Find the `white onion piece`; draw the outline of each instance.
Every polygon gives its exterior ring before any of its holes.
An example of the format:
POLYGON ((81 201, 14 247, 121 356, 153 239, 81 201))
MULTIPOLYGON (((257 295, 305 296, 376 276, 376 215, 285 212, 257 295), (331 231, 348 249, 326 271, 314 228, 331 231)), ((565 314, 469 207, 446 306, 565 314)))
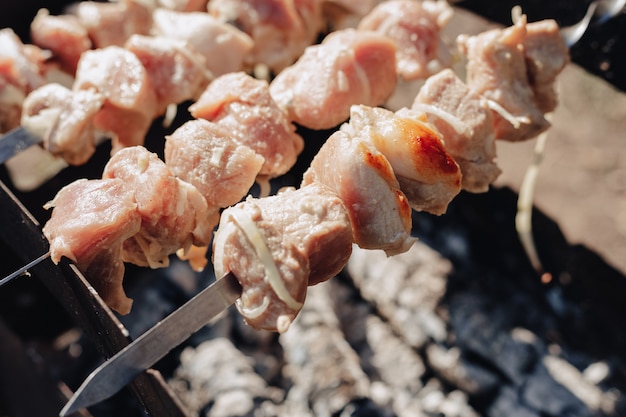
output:
POLYGON ((270 301, 268 296, 264 296, 261 305, 254 307, 246 307, 240 299, 237 300, 237 306, 240 310, 243 316, 249 319, 255 319, 259 317, 266 311, 269 306, 270 301))
POLYGON ((268 247, 267 246, 260 231, 248 213, 241 209, 233 207, 230 211, 230 215, 252 245, 257 255, 263 264, 265 269, 268 282, 280 300, 284 302, 288 307, 294 310, 300 310, 303 304, 295 300, 288 291, 282 280, 277 266, 268 247))
POLYGON ((522 123, 529 124, 531 120, 527 117, 517 117, 513 115, 509 112, 503 107, 495 101, 487 99, 488 107, 497 113, 510 123, 515 129, 519 129, 522 123))
POLYGON ((450 113, 440 109, 435 106, 421 103, 417 103, 412 106, 411 110, 416 111, 422 112, 427 114, 431 114, 438 117, 444 121, 454 129, 458 134, 463 135, 468 135, 468 124, 461 120, 461 119, 450 113))

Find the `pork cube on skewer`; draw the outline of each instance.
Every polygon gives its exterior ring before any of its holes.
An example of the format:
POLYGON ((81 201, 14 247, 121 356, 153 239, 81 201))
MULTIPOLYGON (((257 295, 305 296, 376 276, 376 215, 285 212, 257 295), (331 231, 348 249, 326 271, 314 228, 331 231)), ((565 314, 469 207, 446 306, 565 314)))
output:
POLYGON ((76 71, 78 62, 82 53, 92 48, 92 44, 87 29, 83 26, 75 15, 65 15, 57 16, 51 15, 47 9, 40 9, 31 24, 30 29, 31 38, 33 43, 41 48, 49 50, 52 52, 54 58, 59 61, 62 69, 68 73, 73 75, 76 71))
POLYGON ((365 15, 371 12, 375 6, 382 2, 388 0, 322 0, 322 8, 323 16, 329 31, 333 31, 351 28, 356 28, 365 15))
POLYGON ((246 61, 249 67, 253 67, 257 64, 263 64, 276 73, 293 63, 302 53, 307 46, 314 44, 323 26, 321 4, 320 0, 211 0, 208 5, 208 12, 221 21, 232 24, 249 35, 255 43, 246 61))
POLYGON ((269 87, 266 81, 256 79, 242 72, 224 75, 215 79, 189 109, 193 117, 210 120, 232 133, 234 140, 248 147, 264 158, 264 162, 259 175, 271 178, 285 174, 295 163, 298 156, 303 149, 304 142, 301 136, 296 133, 296 128, 287 118, 286 114, 276 105, 269 92, 269 87))
POLYGON ((156 0, 157 6, 163 8, 177 11, 186 12, 206 12, 208 0, 156 0))
POLYGON ((451 155, 447 152, 439 134, 420 118, 420 114, 405 110, 395 113, 382 108, 362 106, 352 106, 350 122, 342 126, 342 130, 352 137, 368 142, 384 155, 390 163, 401 190, 406 196, 411 207, 418 211, 425 211, 439 215, 445 212, 450 201, 460 192, 461 180, 461 171, 451 155))
POLYGON ((210 208, 200 192, 193 186, 176 177, 163 161, 155 154, 140 146, 136 146, 123 149, 113 155, 105 167, 102 178, 120 178, 134 193, 138 212, 141 217, 141 229, 123 243, 123 260, 140 266, 148 266, 152 268, 161 268, 169 265, 169 256, 181 249, 185 252, 193 245, 200 246, 208 246, 219 215, 216 209, 210 208))
POLYGON ((351 134, 341 130, 332 134, 315 156, 308 170, 304 173, 302 186, 317 183, 327 186, 337 193, 348 209, 354 233, 354 242, 364 249, 382 249, 389 255, 403 252, 409 249, 414 240, 411 236, 411 208, 406 196, 401 190, 390 163, 385 156, 374 147, 367 139, 360 137, 358 133, 351 134))
POLYGON ((206 58, 187 45, 185 41, 158 36, 132 35, 125 44, 125 48, 137 56, 146 70, 157 97, 157 113, 160 114, 164 112, 168 105, 197 99, 212 79, 212 73, 207 67, 206 58))
POLYGON ((102 49, 86 51, 82 56, 79 62, 75 81, 73 87, 75 91, 87 89, 96 91, 105 97, 105 103, 94 118, 95 128, 112 134, 112 153, 124 147, 139 145, 144 143, 145 136, 158 110, 155 90, 142 63, 136 55, 129 51, 117 46, 110 46, 102 49))
POLYGON ((20 125, 22 102, 28 93, 45 84, 44 67, 45 53, 36 46, 24 44, 11 28, 0 29, 0 132, 6 132, 20 125))
POLYGON ((308 47, 296 63, 279 73, 270 85, 270 93, 279 106, 286 110, 290 120, 312 129, 326 129, 334 127, 349 118, 351 104, 361 104, 376 106, 383 104, 394 91, 397 80, 395 58, 396 49, 393 41, 383 35, 370 31, 359 31, 352 29, 347 29, 330 33, 321 44, 308 47))
POLYGON ((122 314, 126 314, 131 310, 132 301, 126 296, 122 284, 125 269, 122 257, 122 246, 124 241, 138 232, 141 226, 141 217, 137 209, 134 190, 126 186, 125 181, 121 179, 113 179, 91 180, 81 179, 71 183, 60 190, 52 201, 47 204, 45 208, 54 208, 50 219, 43 228, 43 232, 50 243, 51 260, 57 264, 63 256, 72 260, 93 286, 106 303, 112 308, 122 314))
POLYGON ((105 100, 105 96, 92 89, 88 89, 73 91, 59 84, 50 83, 36 89, 27 96, 23 104, 21 125, 34 132, 38 132, 43 139, 44 146, 50 153, 61 157, 70 164, 79 165, 86 163, 95 151, 96 141, 96 134, 94 126, 94 117, 101 108, 105 100))
POLYGON ((153 11, 153 21, 152 34, 179 40, 186 42, 205 58, 207 67, 215 77, 232 72, 241 71, 244 67, 244 60, 253 47, 254 42, 247 34, 233 26, 223 22, 205 12, 181 12, 159 8, 153 11))
POLYGON ((86 29, 95 48, 102 48, 110 46, 123 46, 130 36, 134 34, 149 34, 152 26, 152 8, 145 2, 138 0, 122 0, 113 2, 83 1, 77 3, 71 10, 86 29))
POLYGON ((440 37, 440 32, 450 19, 453 13, 452 7, 445 2, 428 0, 423 1, 403 0, 391 0, 379 4, 361 20, 357 28, 361 30, 372 30, 387 36, 395 42, 397 47, 396 54, 397 73, 406 80, 424 79, 444 68, 449 68, 452 63, 452 55, 440 37))
POLYGON ((264 162, 264 158, 248 147, 237 143, 230 132, 216 124, 203 119, 187 121, 166 138, 165 147, 165 160, 168 166, 176 176, 198 188, 207 201, 210 207, 223 208, 239 202, 248 192, 252 186, 264 162))
POLYGON ((445 140, 445 147, 459 165, 462 173, 462 188, 471 192, 488 192, 489 185, 500 175, 501 171, 495 162, 496 148, 492 113, 485 99, 474 92, 457 77, 452 70, 447 69, 428 78, 416 97, 413 103, 412 109, 426 114, 429 123, 433 124, 445 140))
POLYGON ((459 36, 459 47, 467 57, 467 83, 470 88, 496 104, 494 115, 496 139, 519 141, 535 137, 547 129, 549 124, 537 102, 533 89, 528 78, 528 70, 524 53, 523 43, 527 35, 527 26, 525 17, 521 17, 515 25, 502 29, 492 29, 474 36, 459 36))
POLYGON ((274 196, 257 199, 250 197, 243 202, 224 210, 214 240, 213 261, 217 277, 231 270, 238 278, 243 290, 242 297, 237 301, 237 306, 247 323, 256 328, 285 332, 300 310, 305 298, 307 286, 327 280, 340 271, 347 262, 352 249, 352 231, 346 207, 336 194, 322 185, 313 184, 297 189, 288 189, 274 196))
POLYGON ((539 108, 545 113, 553 111, 556 107, 558 100, 554 85, 557 76, 570 61, 568 48, 559 32, 559 25, 553 20, 548 19, 527 24, 527 33, 523 43, 530 84, 535 94, 535 100, 539 108))

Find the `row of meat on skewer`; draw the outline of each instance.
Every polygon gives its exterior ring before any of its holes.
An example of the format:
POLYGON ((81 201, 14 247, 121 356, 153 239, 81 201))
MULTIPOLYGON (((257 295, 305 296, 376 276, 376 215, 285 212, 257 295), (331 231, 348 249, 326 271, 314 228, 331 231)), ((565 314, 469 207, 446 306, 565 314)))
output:
MULTIPOLYGON (((74 163, 84 163, 93 152, 98 131, 105 131, 114 141, 112 155, 99 180, 80 179, 62 188, 48 206, 55 209, 44 229, 55 263, 64 256, 75 262, 111 307, 124 315, 132 306, 122 287, 125 262, 155 268, 166 266, 175 252, 199 269, 205 266, 209 244, 217 277, 232 270, 244 289, 237 306, 247 322, 256 328, 285 332, 304 303, 307 287, 330 279, 345 266, 354 244, 393 255, 408 250, 415 238, 411 234, 411 210, 442 214, 459 191, 484 192, 500 173, 495 150, 495 139, 515 141, 533 138, 550 126, 544 116, 557 105, 554 81, 568 61, 568 52, 553 21, 527 23, 523 15, 510 27, 458 38, 459 53, 467 62, 464 81, 448 68, 452 60, 437 33, 449 18, 450 7, 442 2, 393 0, 373 8, 355 27, 332 31, 318 44, 302 48, 300 56, 267 66, 277 75, 270 81, 258 79, 243 70, 252 62, 245 53, 236 67, 219 74, 189 54, 196 48, 152 35, 131 35, 122 46, 108 46, 80 52, 71 88, 52 83, 33 89, 24 100, 21 123, 45 131, 47 148, 74 163), (252 185, 285 174, 294 165, 305 143, 296 131, 296 124, 313 129, 339 128, 324 142, 297 188, 287 188, 272 196, 246 197, 252 185), (165 138, 164 161, 141 145, 148 126, 169 104, 191 100, 191 119, 165 138), (426 79, 411 105, 394 112, 383 107, 397 85, 398 77, 426 79)), ((183 17, 202 13, 155 9, 152 15, 153 28, 160 14, 183 17)), ((256 47, 263 36, 244 33, 256 47)), ((221 1, 209 2, 208 10, 217 10, 221 1)))

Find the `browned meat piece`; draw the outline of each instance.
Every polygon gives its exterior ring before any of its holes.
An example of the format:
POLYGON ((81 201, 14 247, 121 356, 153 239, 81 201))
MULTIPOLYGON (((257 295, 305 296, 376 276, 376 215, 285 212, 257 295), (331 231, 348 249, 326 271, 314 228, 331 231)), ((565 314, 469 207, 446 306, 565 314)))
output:
POLYGON ((43 228, 43 232, 50 243, 50 251, 53 262, 58 263, 63 256, 73 261, 110 307, 122 314, 127 314, 130 310, 133 301, 126 297, 122 284, 124 273, 124 265, 122 259, 122 244, 125 240, 138 232, 142 223, 135 200, 134 192, 120 179, 87 180, 82 178, 61 189, 52 201, 47 204, 46 208, 54 208, 50 219, 43 228))
POLYGON ((474 36, 459 36, 459 46, 467 58, 467 83, 470 88, 495 103, 495 138, 513 141, 519 141, 535 137, 547 129, 550 125, 539 106, 528 78, 528 69, 523 44, 527 34, 526 18, 522 16, 515 25, 504 29, 493 29, 474 36))
POLYGON ((423 79, 439 71, 443 68, 449 68, 452 63, 452 56, 448 48, 440 38, 440 32, 453 15, 453 8, 445 2, 429 0, 420 1, 408 0, 390 0, 379 4, 361 20, 358 26, 358 30, 374 30, 392 39, 397 44, 396 61, 398 74, 407 80, 423 79))
POLYGON ((92 45, 89 35, 86 29, 74 15, 66 15, 56 16, 50 15, 48 9, 40 9, 31 24, 30 31, 31 38, 34 44, 53 53, 53 57, 58 60, 63 70, 73 75, 76 71, 77 65, 81 55, 85 51, 91 49, 92 45))
POLYGON ((19 126, 20 122, 22 102, 28 93, 45 83, 43 63, 46 56, 40 49, 32 45, 25 45, 11 28, 0 29, 0 132, 5 132, 19 126))
POLYGON ((557 95, 554 88, 554 83, 558 75, 570 61, 569 50, 559 32, 558 24, 553 20, 542 20, 542 21, 527 24, 527 33, 523 43, 530 84, 534 91, 536 104, 545 113, 553 111, 557 104, 557 95))
POLYGON ((132 35, 124 47, 137 56, 145 68, 156 93, 158 113, 163 113, 168 105, 174 103, 181 103, 187 100, 196 100, 212 79, 212 73, 208 70, 205 58, 194 50, 184 41, 157 36, 132 35))
POLYGON ((300 59, 277 76, 270 85, 270 92, 278 104, 287 111, 290 119, 311 129, 326 129, 334 127, 349 118, 350 105, 361 104, 373 106, 381 105, 394 91, 397 80, 395 58, 395 44, 388 38, 376 32, 347 29, 334 32, 327 36, 321 44, 308 47, 300 59))
POLYGON ((123 46, 130 36, 134 34, 149 34, 152 23, 152 11, 145 1, 133 0, 120 0, 112 2, 84 1, 77 3, 73 11, 81 23, 87 30, 95 48, 102 48, 110 46, 123 46))
POLYGON ((206 12, 208 0, 157 0, 157 5, 162 8, 179 11, 186 12, 191 12, 195 11, 200 12, 206 12))
POLYGON ((342 126, 342 130, 352 137, 369 143, 385 156, 390 163, 402 191, 406 196, 412 208, 419 211, 427 211, 434 214, 444 214, 449 203, 460 191, 461 179, 461 172, 455 161, 447 152, 438 133, 420 119, 420 115, 407 111, 394 114, 386 109, 363 106, 353 106, 349 124, 342 126))
POLYGON ((227 207, 238 202, 246 195, 253 184, 263 164, 263 158, 251 149, 246 146, 238 144, 230 133, 216 124, 202 119, 187 121, 166 138, 165 149, 165 161, 175 175, 185 181, 195 186, 205 197, 210 207, 227 207))
POLYGON ((254 46, 245 62, 252 67, 257 64, 264 64, 276 73, 293 63, 302 53, 306 47, 315 43, 316 39, 322 28, 322 17, 320 0, 211 0, 208 6, 209 12, 221 21, 233 24, 246 33, 254 40, 254 46))
POLYGON ((327 140, 313 160, 303 179, 303 185, 318 183, 326 185, 337 193, 348 209, 354 233, 354 240, 360 247, 368 249, 383 249, 390 255, 403 252, 409 249, 414 240, 411 236, 411 208, 395 177, 392 167, 386 157, 357 132, 350 134, 344 131, 337 131, 327 140))
POLYGON ((416 97, 412 107, 416 111, 425 113, 429 123, 432 123, 441 134, 444 140, 446 149, 459 165, 462 173, 462 188, 471 192, 487 192, 490 185, 499 175, 501 171, 495 162, 496 149, 492 114, 485 99, 474 92, 457 77, 452 70, 444 70, 439 73, 428 78, 416 97))
POLYGON ((205 12, 181 12, 164 9, 156 9, 153 14, 153 34, 185 41, 199 53, 205 57, 208 68, 212 73, 214 77, 228 73, 242 70, 244 66, 244 59, 253 47, 253 41, 247 34, 233 26, 223 22, 205 12))
POLYGON ((169 256, 180 249, 187 251, 192 245, 205 246, 209 244, 213 229, 217 223, 219 215, 216 210, 210 211, 201 193, 193 186, 175 177, 173 173, 157 155, 140 146, 136 146, 123 149, 113 155, 105 167, 102 178, 118 178, 124 181, 126 187, 133 190, 138 212, 141 217, 141 229, 123 243, 123 260, 137 265, 158 268, 169 266, 169 256))
POLYGON ((247 323, 256 328, 285 332, 298 313, 304 301, 307 286, 327 280, 339 272, 348 261, 352 248, 352 231, 346 207, 336 194, 324 186, 313 184, 296 190, 289 189, 274 196, 257 199, 249 197, 246 201, 224 210, 215 236, 213 258, 217 277, 231 270, 238 278, 244 291, 237 305, 247 323))
POLYGON ((250 148, 265 159, 259 174, 268 177, 276 177, 286 173, 295 163, 304 146, 303 138, 295 132, 295 126, 288 120, 286 115, 275 103, 269 93, 269 87, 266 81, 258 80, 242 72, 224 75, 215 79, 189 109, 192 115, 197 118, 203 118, 216 123, 230 132, 236 141, 250 148))
POLYGON ((128 50, 115 46, 111 46, 101 49, 86 51, 80 59, 73 90, 93 89, 105 96, 106 100, 100 111, 95 115, 94 122, 96 128, 112 134, 113 146, 112 153, 124 147, 142 145, 147 132, 157 111, 156 93, 144 67, 138 57, 128 50))
POLYGON ((22 126, 29 128, 33 132, 38 132, 43 139, 43 143, 46 149, 54 155, 60 156, 70 164, 79 165, 86 163, 95 151, 96 136, 93 119, 104 103, 105 97, 101 94, 91 89, 74 91, 55 83, 51 83, 38 88, 29 94, 24 101, 21 122, 22 126))

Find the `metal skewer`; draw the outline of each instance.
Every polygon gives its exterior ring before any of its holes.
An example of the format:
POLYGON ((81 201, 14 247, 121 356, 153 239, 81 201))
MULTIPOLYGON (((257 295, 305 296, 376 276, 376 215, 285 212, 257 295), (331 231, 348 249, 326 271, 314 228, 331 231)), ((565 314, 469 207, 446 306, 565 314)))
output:
POLYGON ((23 275, 27 274, 29 269, 30 269, 46 259, 50 257, 50 252, 48 252, 30 262, 9 275, 0 280, 0 287, 8 283, 14 279, 23 275))

